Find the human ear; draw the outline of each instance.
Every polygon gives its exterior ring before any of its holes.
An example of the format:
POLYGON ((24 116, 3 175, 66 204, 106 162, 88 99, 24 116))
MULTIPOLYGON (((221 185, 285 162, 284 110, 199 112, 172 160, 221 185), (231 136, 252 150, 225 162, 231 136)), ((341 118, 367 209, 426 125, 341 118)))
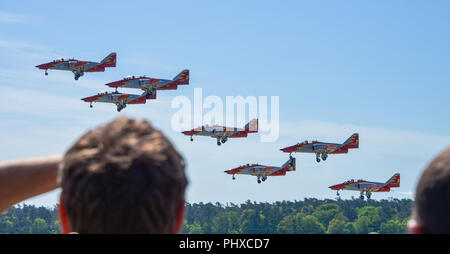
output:
POLYGON ((185 202, 183 199, 179 204, 176 211, 175 218, 174 230, 173 233, 175 234, 179 234, 182 230, 185 214, 185 202))
POLYGON ((60 227, 61 233, 66 234, 70 233, 71 232, 70 221, 68 216, 67 213, 63 199, 63 193, 61 193, 60 197, 60 201, 58 209, 58 213, 60 221, 60 227))
POLYGON ((423 231, 422 227, 416 220, 412 219, 410 220, 409 220, 407 224, 408 232, 411 234, 423 234, 423 231))

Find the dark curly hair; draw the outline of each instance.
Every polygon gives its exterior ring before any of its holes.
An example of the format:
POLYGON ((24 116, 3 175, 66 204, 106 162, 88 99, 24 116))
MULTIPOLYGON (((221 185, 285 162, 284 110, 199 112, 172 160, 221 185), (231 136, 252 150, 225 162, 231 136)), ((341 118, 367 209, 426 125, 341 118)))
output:
POLYGON ((450 147, 449 147, 432 161, 424 171, 421 176, 416 188, 414 210, 414 217, 422 227, 424 233, 439 234, 450 234, 450 147))
POLYGON ((174 226, 177 209, 180 203, 184 201, 185 190, 188 183, 184 171, 185 167, 184 160, 167 138, 159 131, 153 128, 147 121, 130 119, 125 117, 120 117, 105 125, 89 131, 78 140, 67 152, 64 157, 60 172, 59 179, 62 190, 62 197, 69 219, 72 231, 80 233, 172 233, 174 226))

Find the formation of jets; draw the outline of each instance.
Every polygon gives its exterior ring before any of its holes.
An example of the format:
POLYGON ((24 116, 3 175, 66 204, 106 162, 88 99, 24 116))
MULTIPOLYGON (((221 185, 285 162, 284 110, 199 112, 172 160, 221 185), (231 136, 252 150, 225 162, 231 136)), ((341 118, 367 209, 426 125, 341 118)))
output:
POLYGON ((82 100, 90 103, 90 107, 93 107, 92 103, 95 102, 111 103, 116 104, 118 113, 125 108, 127 104, 145 104, 147 100, 156 99, 156 90, 176 90, 179 85, 189 85, 189 70, 184 70, 171 80, 164 79, 150 78, 145 76, 137 77, 131 76, 118 81, 107 83, 106 86, 117 89, 113 92, 99 94, 84 98, 82 100), (117 88, 130 88, 143 90, 142 95, 126 94, 118 93, 117 88))
MULTIPOLYGON (((189 70, 184 70, 171 80, 165 79, 152 78, 144 76, 137 77, 133 76, 105 84, 109 87, 115 88, 115 92, 109 92, 101 93, 81 99, 85 102, 90 103, 90 108, 92 108, 94 102, 109 103, 116 104, 118 113, 122 110, 129 104, 145 104, 148 99, 156 99, 156 90, 176 90, 179 85, 189 85, 189 70), (119 93, 116 88, 129 88, 140 89, 144 91, 141 95, 130 94, 126 93, 119 93)), ((106 67, 116 67, 116 59, 117 53, 112 52, 100 62, 101 63, 77 60, 72 58, 67 60, 61 59, 35 66, 38 68, 45 70, 45 75, 48 76, 48 69, 55 70, 73 71, 75 80, 77 80, 87 72, 104 72, 106 67)))
MULTIPOLYGON (((89 103, 92 109, 94 102, 107 103, 112 103, 116 105, 118 113, 122 110, 129 104, 145 104, 147 100, 156 99, 157 90, 177 90, 179 85, 189 85, 189 70, 182 71, 172 79, 162 79, 143 76, 136 77, 130 76, 117 81, 110 82, 105 85, 111 88, 115 88, 115 91, 101 93, 81 99, 85 102, 89 103), (117 88, 125 88, 138 89, 142 90, 142 94, 138 95, 118 92, 117 88)), ((234 181, 237 174, 256 176, 258 183, 266 181, 269 176, 284 176, 287 172, 296 170, 296 159, 290 154, 295 153, 315 153, 317 162, 326 160, 329 154, 347 154, 349 149, 354 149, 359 148, 359 133, 354 133, 343 143, 330 143, 315 141, 310 142, 306 141, 280 149, 282 152, 289 153, 289 160, 279 167, 256 164, 246 164, 223 172, 231 174, 234 181)), ((100 62, 93 62, 78 60, 72 58, 67 60, 61 59, 38 65, 36 67, 45 71, 45 75, 48 76, 48 70, 61 70, 73 72, 76 81, 87 72, 104 72, 105 68, 116 67, 116 53, 111 53, 100 62)), ((219 126, 220 125, 208 126, 202 126, 189 130, 183 131, 182 134, 189 136, 191 141, 193 141, 193 136, 208 136, 217 139, 217 145, 219 146, 224 143, 230 138, 243 138, 247 137, 249 133, 258 133, 258 119, 253 119, 242 128, 219 126)), ((330 190, 336 190, 339 198, 339 191, 343 190, 360 191, 360 199, 364 199, 364 192, 368 200, 373 192, 389 192, 391 188, 400 187, 400 174, 398 172, 385 183, 360 180, 350 180, 343 183, 330 186, 330 190)))
MULTIPOLYGON (((348 149, 354 149, 359 148, 359 133, 354 133, 343 144, 333 143, 328 143, 316 141, 310 142, 307 141, 283 148, 279 149, 283 152, 289 153, 289 160, 280 167, 266 166, 258 164, 247 164, 225 171, 225 173, 232 175, 232 179, 235 180, 235 175, 238 174, 256 176, 258 184, 266 180, 268 176, 285 176, 287 171, 296 171, 295 157, 294 159, 291 154, 295 152, 308 153, 316 153, 316 162, 320 162, 320 157, 324 162, 327 158, 328 154, 341 154, 348 153, 348 149)), ((400 187, 400 174, 398 172, 385 183, 373 182, 362 180, 351 180, 343 183, 330 186, 329 188, 337 191, 337 195, 339 198, 339 190, 351 190, 360 192, 360 198, 364 200, 364 192, 366 195, 367 199, 370 199, 373 192, 389 192, 391 188, 400 187)), ((186 135, 194 135, 206 129, 202 127, 190 131, 182 132, 186 135)))
MULTIPOLYGON (((311 153, 315 153, 317 162, 320 162, 320 157, 325 161, 329 154, 337 154, 348 153, 348 149, 352 149, 359 148, 359 133, 355 133, 348 138, 345 142, 341 144, 333 143, 328 143, 316 141, 310 142, 306 141, 295 145, 279 149, 283 152, 289 153, 289 158, 291 159, 294 158, 290 155, 294 152, 311 153)), ((192 140, 192 135, 199 133, 198 135, 210 136, 214 137, 212 130, 222 130, 219 128, 226 128, 224 127, 217 127, 220 129, 208 129, 203 126, 189 131, 182 132, 186 135, 191 135, 191 142, 192 140)), ((255 129, 257 133, 257 120, 258 119, 254 119, 246 125, 245 129, 241 129, 241 131, 245 131, 250 126, 255 125, 256 127, 255 129), (256 121, 253 124, 252 121, 256 121)), ((233 174, 247 174, 246 171, 242 171, 243 173, 239 171, 232 170, 233 174)), ((219 138, 224 132, 217 132, 216 134, 218 138, 218 145, 220 145, 219 138)), ((262 183, 259 180, 263 175, 257 173, 253 174, 258 177, 258 183, 262 183)))

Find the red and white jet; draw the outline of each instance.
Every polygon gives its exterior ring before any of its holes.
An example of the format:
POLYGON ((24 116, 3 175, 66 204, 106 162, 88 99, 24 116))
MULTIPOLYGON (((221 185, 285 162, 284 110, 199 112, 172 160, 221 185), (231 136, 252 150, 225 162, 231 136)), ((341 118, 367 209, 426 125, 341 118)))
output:
POLYGON ((286 172, 291 171, 296 171, 296 159, 290 156, 289 160, 280 167, 260 165, 258 164, 248 164, 240 166, 236 168, 224 171, 226 173, 232 175, 232 179, 235 180, 235 174, 240 174, 256 176, 257 178, 257 182, 259 183, 266 180, 268 176, 282 176, 286 175, 286 172))
POLYGON ((217 139, 217 145, 221 146, 221 143, 225 143, 229 138, 238 138, 247 137, 249 133, 258 133, 258 119, 253 119, 242 128, 227 127, 216 125, 212 126, 208 126, 208 125, 195 128, 191 130, 182 132, 183 134, 191 137, 190 140, 193 141, 193 135, 204 136, 209 136, 217 139))
POLYGON ((106 67, 116 67, 116 53, 111 53, 106 57, 99 63, 95 62, 83 61, 75 59, 66 59, 68 60, 61 59, 35 66, 38 68, 45 70, 45 75, 49 75, 48 74, 47 70, 51 69, 56 70, 61 70, 72 71, 75 76, 75 80, 78 80, 79 77, 83 76, 85 72, 104 72, 106 67))
POLYGON ((368 199, 370 199, 372 192, 389 192, 391 188, 400 187, 400 175, 401 174, 397 173, 388 180, 388 181, 384 183, 376 182, 372 182, 364 180, 356 180, 352 179, 343 183, 330 186, 329 188, 337 191, 337 196, 339 196, 339 190, 345 190, 360 191, 360 199, 364 199, 364 191, 368 199))
POLYGON ((86 102, 89 102, 91 108, 93 107, 92 103, 94 102, 113 103, 117 105, 117 111, 119 112, 126 107, 127 104, 145 104, 146 100, 145 93, 141 95, 125 94, 117 92, 106 92, 104 93, 100 93, 96 95, 84 98, 82 100, 86 102))
POLYGON ((105 85, 114 88, 131 88, 140 89, 146 92, 146 98, 148 99, 152 97, 156 98, 156 90, 176 90, 178 87, 178 85, 189 85, 189 70, 184 70, 181 72, 171 80, 165 79, 152 78, 144 76, 136 77, 132 76, 118 81, 111 82, 105 85))
POLYGON ((307 153, 316 153, 316 161, 320 163, 320 156, 324 162, 327 158, 328 154, 337 154, 348 153, 349 149, 359 148, 359 133, 354 133, 351 137, 346 140, 343 144, 329 143, 314 141, 311 142, 305 141, 301 143, 297 143, 296 145, 291 146, 280 149, 282 151, 288 153, 298 152, 307 153))

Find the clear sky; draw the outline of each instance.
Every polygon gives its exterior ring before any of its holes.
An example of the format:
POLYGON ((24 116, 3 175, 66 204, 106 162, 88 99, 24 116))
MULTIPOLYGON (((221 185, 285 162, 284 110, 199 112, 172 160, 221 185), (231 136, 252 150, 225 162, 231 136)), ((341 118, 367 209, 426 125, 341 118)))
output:
MULTIPOLYGON (((166 134, 186 158, 189 181, 187 196, 189 202, 225 202, 300 200, 306 197, 335 198, 335 193, 328 186, 353 178, 384 182, 396 172, 401 173, 401 187, 390 193, 374 193, 373 198, 411 198, 420 173, 433 157, 450 144, 450 1, 210 1, 14 1, 2 0, 0 7, 0 160, 5 160, 62 153, 87 130, 109 121, 120 115, 146 119, 166 134), (252 135, 247 139, 232 140, 218 148, 214 139, 197 137, 194 141, 170 128, 171 117, 177 110, 170 107, 171 100, 179 94, 193 98, 193 88, 202 88, 204 97, 211 95, 220 96, 280 96, 280 138, 274 143, 260 143, 258 135, 252 135), (158 92, 158 99, 143 105, 130 105, 119 114, 111 104, 95 105, 93 109, 79 99, 110 89, 103 84, 131 75, 145 75, 160 78, 172 78, 184 68, 191 69, 190 84, 175 91, 158 92), (234 181, 222 171, 247 163, 256 163, 279 166, 289 157, 278 149, 306 139, 341 143, 355 132, 360 133, 360 148, 343 155, 330 155, 326 162, 316 163, 313 154, 295 154, 298 169, 284 177, 273 177, 258 186, 255 177, 240 176, 234 181), (99 61, 111 52, 117 52, 117 66, 102 73, 88 73, 75 82, 72 73, 52 71, 46 76, 34 66, 60 57, 99 61)), ((57 202, 58 190, 27 201, 33 204, 51 206, 57 202)), ((343 192, 342 198, 358 197, 358 192, 343 192)))

